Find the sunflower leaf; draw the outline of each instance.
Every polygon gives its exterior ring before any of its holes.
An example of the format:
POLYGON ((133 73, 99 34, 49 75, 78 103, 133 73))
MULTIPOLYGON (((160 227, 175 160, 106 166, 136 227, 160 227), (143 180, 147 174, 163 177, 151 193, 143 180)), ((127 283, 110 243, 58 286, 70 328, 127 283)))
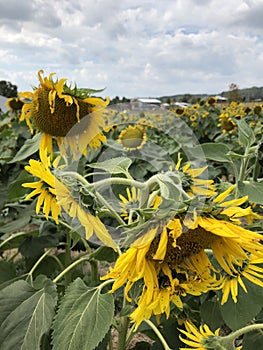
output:
POLYGON ((93 350, 103 339, 110 327, 114 312, 114 307, 113 296, 110 294, 101 294, 100 288, 88 288, 85 284, 79 277, 68 288, 60 306, 53 326, 54 330, 53 337, 53 350, 75 350, 86 349, 93 350))
POLYGON ((42 134, 40 133, 35 135, 34 134, 33 138, 26 140, 22 147, 20 149, 17 153, 15 157, 10 161, 7 163, 12 163, 19 162, 29 157, 35 153, 39 150, 40 141, 42 137, 42 134))
POLYGON ((56 291, 55 286, 49 279, 43 278, 39 288, 34 288, 25 281, 21 280, 13 283, 0 291, 0 306, 1 310, 0 317, 0 339, 1 349, 9 350, 18 349, 24 350, 29 349, 40 349, 41 339, 43 335, 49 331, 52 321, 56 304, 56 291))
POLYGON ((241 195, 244 196, 248 196, 249 201, 263 205, 263 199, 262 195, 263 191, 263 183, 254 182, 250 181, 252 182, 238 182, 238 190, 239 190, 241 195))
POLYGON ((122 174, 120 173, 126 174, 129 168, 132 163, 132 160, 128 158, 124 157, 118 157, 111 159, 100 162, 88 164, 89 167, 96 169, 100 169, 111 174, 122 174))

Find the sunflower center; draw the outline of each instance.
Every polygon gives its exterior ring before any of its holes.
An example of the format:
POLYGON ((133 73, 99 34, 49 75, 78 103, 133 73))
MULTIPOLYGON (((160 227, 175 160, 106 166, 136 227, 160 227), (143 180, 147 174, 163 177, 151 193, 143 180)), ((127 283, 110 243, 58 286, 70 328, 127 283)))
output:
MULTIPOLYGON (((33 101, 32 112, 32 117, 37 127, 43 132, 49 134, 53 136, 59 136, 64 137, 78 121, 77 114, 77 106, 74 102, 71 105, 67 106, 65 101, 56 95, 55 100, 55 109, 53 113, 51 113, 49 102, 49 89, 40 88, 38 92, 37 100, 33 101)), ((80 99, 75 98, 79 106, 79 119, 81 119, 89 114, 92 110, 90 104, 84 102, 80 99)))
POLYGON ((119 141, 122 145, 124 149, 131 150, 140 149, 143 145, 145 143, 146 135, 142 127, 136 126, 131 126, 126 129, 122 131, 119 137, 119 141))
MULTIPOLYGON (((181 263, 186 259, 191 256, 199 253, 203 250, 210 247, 216 238, 216 236, 200 227, 195 228, 197 229, 192 230, 188 230, 182 233, 183 234, 176 239, 176 247, 173 246, 174 238, 171 236, 168 237, 166 252, 163 262, 170 264, 177 265, 181 263)), ((152 242, 149 250, 147 254, 147 258, 152 258, 156 252, 160 241, 160 236, 157 236, 152 242)))

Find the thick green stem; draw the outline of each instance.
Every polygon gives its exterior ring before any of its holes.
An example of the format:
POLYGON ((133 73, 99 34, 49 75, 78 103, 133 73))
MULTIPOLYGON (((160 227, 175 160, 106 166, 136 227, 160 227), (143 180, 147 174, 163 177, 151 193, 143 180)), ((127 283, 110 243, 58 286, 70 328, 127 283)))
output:
POLYGON ((120 322, 118 338, 118 345, 117 349, 120 350, 124 350, 126 346, 126 342, 127 334, 129 326, 130 321, 128 316, 123 316, 122 318, 121 316, 120 322))
MULTIPOLYGON (((222 337, 222 346, 223 344, 226 348, 230 348, 229 345, 230 344, 234 344, 235 339, 244 334, 255 330, 263 329, 263 325, 262 323, 260 324, 254 324, 246 326, 231 333, 225 337, 222 337)), ((234 346, 233 349, 235 349, 234 346)))
POLYGON ((146 322, 152 329, 158 337, 164 348, 164 350, 172 350, 168 345, 166 341, 161 333, 157 327, 149 320, 146 320, 145 318, 144 322, 146 322))

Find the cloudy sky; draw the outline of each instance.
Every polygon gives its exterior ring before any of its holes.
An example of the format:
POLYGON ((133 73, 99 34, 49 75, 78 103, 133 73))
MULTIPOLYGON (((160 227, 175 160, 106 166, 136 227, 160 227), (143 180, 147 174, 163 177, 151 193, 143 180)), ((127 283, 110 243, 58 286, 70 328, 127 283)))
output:
POLYGON ((263 86, 263 0, 135 0, 0 0, 0 80, 6 80, 18 86, 18 91, 29 91, 38 84, 37 71, 42 68, 47 76, 50 72, 56 72, 58 78, 66 78, 71 82, 76 82, 79 87, 107 88, 101 95, 135 97, 153 97, 183 93, 207 93, 212 94, 227 90, 230 83, 235 83, 241 88, 256 86, 263 86))

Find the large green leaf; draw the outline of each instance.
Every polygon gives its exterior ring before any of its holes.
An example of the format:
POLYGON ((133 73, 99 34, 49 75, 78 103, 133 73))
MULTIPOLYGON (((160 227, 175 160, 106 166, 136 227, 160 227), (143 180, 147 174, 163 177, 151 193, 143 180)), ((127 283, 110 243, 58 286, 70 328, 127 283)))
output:
POLYGON ((40 349, 41 339, 43 335, 49 331, 52 321, 56 304, 56 287, 50 280, 46 280, 40 289, 33 287, 23 280, 20 280, 8 286, 0 291, 0 350, 35 350, 40 349))
POLYGON ((232 162, 231 157, 227 153, 231 150, 230 149, 226 144, 220 143, 214 143, 210 142, 212 143, 202 143, 204 144, 188 149, 189 153, 198 158, 203 157, 209 160, 211 160, 219 162, 232 162))
POLYGON ((247 195, 250 202, 258 203, 259 204, 263 205, 263 183, 254 182, 250 181, 252 182, 238 182, 238 189, 241 195, 243 196, 247 195))
POLYGON ((220 327, 223 323, 222 317, 220 309, 220 305, 218 301, 208 300, 201 304, 200 311, 201 317, 204 322, 204 323, 209 324, 210 329, 215 330, 220 327))
POLYGON ((113 296, 110 294, 101 294, 100 288, 88 288, 85 284, 79 277, 68 288, 59 308, 58 313, 53 326, 53 350, 93 350, 102 340, 109 329, 113 318, 114 308, 113 296))
POLYGON ((17 153, 16 156, 8 163, 13 163, 21 161, 29 157, 38 151, 39 149, 40 142, 42 135, 40 132, 39 134, 37 134, 31 139, 26 140, 24 144, 21 148, 17 153))
POLYGON ((262 330, 257 330, 257 331, 246 333, 244 336, 242 350, 247 350, 258 349, 258 350, 263 348, 263 339, 262 330))
POLYGON ((237 303, 234 303, 230 296, 228 302, 221 307, 221 312, 223 319, 228 326, 233 330, 235 330, 243 327, 253 319, 259 313, 262 308, 263 292, 263 288, 245 279, 245 284, 247 288, 248 293, 246 293, 239 287, 238 299, 237 303))

